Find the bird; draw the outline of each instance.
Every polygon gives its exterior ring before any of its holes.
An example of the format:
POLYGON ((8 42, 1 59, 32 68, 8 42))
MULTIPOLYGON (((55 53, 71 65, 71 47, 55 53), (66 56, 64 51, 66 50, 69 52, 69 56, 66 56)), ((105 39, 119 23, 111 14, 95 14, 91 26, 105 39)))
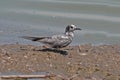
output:
POLYGON ((73 24, 69 25, 67 25, 66 29, 65 27, 65 32, 63 34, 55 35, 48 37, 40 37, 26 36, 22 36, 22 38, 27 39, 33 41, 41 42, 42 43, 46 45, 44 46, 48 46, 47 47, 56 49, 65 47, 69 45, 73 40, 74 36, 74 31, 77 30, 83 30, 80 28, 78 28, 73 24))

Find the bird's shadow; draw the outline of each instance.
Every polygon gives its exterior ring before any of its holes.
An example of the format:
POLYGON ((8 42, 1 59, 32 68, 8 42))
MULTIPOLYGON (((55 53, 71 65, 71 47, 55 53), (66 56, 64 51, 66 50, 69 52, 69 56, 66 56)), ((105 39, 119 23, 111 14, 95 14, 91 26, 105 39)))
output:
POLYGON ((38 51, 49 52, 47 51, 51 52, 58 53, 62 55, 68 55, 68 52, 64 50, 53 49, 47 48, 45 49, 40 49, 36 51, 38 51))

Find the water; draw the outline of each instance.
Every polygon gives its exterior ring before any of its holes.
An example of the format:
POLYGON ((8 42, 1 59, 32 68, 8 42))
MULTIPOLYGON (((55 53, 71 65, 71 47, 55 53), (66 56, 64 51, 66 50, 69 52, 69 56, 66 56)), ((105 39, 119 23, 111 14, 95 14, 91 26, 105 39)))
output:
POLYGON ((40 43, 34 43, 30 41, 19 38, 19 36, 27 35, 36 36, 46 36, 46 35, 50 36, 54 34, 64 33, 64 28, 69 24, 74 24, 77 26, 82 28, 82 31, 76 31, 75 34, 75 38, 72 44, 73 45, 83 44, 87 43, 98 44, 119 44, 120 42, 120 1, 118 0, 73 0, 24 0, 1 0, 0 3, 0 44, 5 44, 19 42, 19 43, 30 44, 40 45, 40 43))

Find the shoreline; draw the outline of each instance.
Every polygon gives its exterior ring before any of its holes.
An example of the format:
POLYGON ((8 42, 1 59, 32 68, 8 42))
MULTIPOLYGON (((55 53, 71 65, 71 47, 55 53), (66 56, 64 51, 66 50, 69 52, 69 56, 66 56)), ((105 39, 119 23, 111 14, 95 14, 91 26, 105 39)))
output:
POLYGON ((63 75, 70 76, 77 74, 79 74, 80 75, 75 78, 81 79, 85 79, 90 78, 90 80, 92 80, 93 77, 98 80, 119 80, 120 78, 120 44, 110 45, 104 45, 94 46, 90 44, 86 44, 78 46, 69 46, 61 49, 62 51, 66 51, 69 53, 67 54, 60 54, 64 52, 62 52, 51 50, 43 50, 45 49, 41 46, 30 45, 16 44, 6 44, 4 45, 0 45, 0 73, 19 72, 17 73, 29 74, 39 72, 49 72, 63 75))

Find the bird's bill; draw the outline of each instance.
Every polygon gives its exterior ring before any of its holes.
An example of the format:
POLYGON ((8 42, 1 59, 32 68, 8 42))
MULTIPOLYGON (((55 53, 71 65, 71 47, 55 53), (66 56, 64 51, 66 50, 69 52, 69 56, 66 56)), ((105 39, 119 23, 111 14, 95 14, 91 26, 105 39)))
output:
POLYGON ((75 30, 83 30, 80 28, 75 28, 75 30))

